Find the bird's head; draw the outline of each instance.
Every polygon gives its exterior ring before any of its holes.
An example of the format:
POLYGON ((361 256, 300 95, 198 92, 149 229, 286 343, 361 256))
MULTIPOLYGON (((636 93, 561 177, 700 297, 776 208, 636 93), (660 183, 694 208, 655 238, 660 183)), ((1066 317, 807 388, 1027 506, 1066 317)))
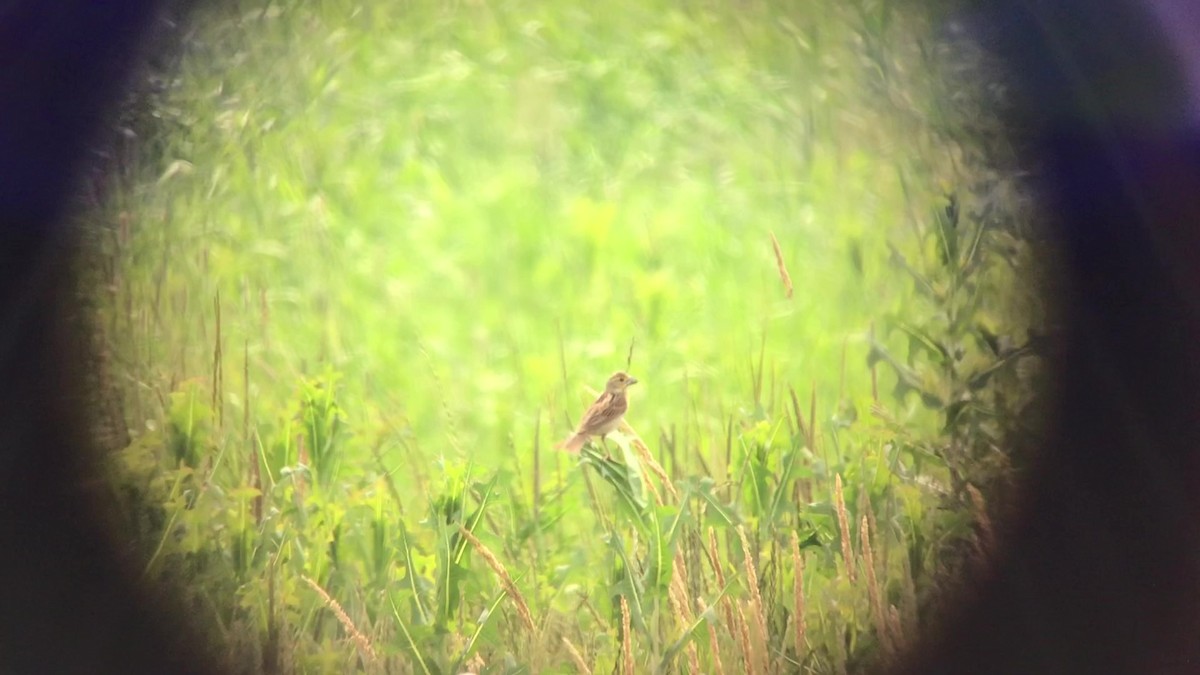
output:
POLYGON ((609 378, 606 385, 606 391, 609 393, 624 393, 627 387, 638 382, 637 379, 622 371, 618 371, 609 378))

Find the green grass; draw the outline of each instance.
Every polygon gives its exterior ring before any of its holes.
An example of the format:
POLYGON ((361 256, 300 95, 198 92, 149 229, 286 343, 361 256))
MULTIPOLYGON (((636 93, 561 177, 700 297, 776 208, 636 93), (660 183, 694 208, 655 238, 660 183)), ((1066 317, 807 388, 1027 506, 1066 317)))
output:
POLYGON ((971 514, 935 507, 963 503, 966 481, 1008 470, 1002 443, 1008 412, 1029 398, 1020 341, 1041 320, 1027 283, 1031 257, 1020 234, 1031 215, 1003 145, 980 131, 987 73, 974 55, 936 42, 926 22, 888 2, 631 2, 589 7, 529 2, 400 3, 332 1, 209 9, 197 16, 173 85, 151 103, 132 176, 105 211, 125 223, 104 247, 113 269, 101 323, 113 345, 134 442, 120 454, 123 503, 148 552, 146 573, 190 584, 199 619, 238 657, 300 671, 441 672, 574 672, 567 640, 595 673, 623 666, 620 597, 630 606, 631 656, 636 672, 686 672, 693 658, 703 669, 836 672, 872 659, 889 606, 909 638, 921 623, 919 603, 953 547, 971 539, 971 514), (613 441, 615 462, 554 452, 593 394, 629 357, 636 384, 628 417, 668 480, 622 436, 613 441), (803 542, 807 633, 796 645, 791 538, 803 542), (459 528, 471 530, 511 575, 534 620, 530 631, 500 579, 459 528), (833 495, 834 473, 844 480, 854 582, 850 581, 833 495), (870 520, 879 605, 869 594, 860 522, 870 520), (736 526, 750 537, 759 595, 751 590, 736 526), (776 236, 795 291, 786 298, 771 245, 776 236), (342 621, 313 583, 345 609, 342 621), (766 637, 754 628, 758 596, 766 637), (962 216, 945 214, 952 193, 962 216))

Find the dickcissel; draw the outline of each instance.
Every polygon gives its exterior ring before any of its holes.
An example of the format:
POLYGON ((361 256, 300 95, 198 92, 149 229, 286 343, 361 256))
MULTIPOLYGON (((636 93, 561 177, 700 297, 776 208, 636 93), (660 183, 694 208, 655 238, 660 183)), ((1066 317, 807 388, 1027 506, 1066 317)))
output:
POLYGON ((607 434, 617 428, 628 408, 626 389, 631 385, 636 384, 639 380, 619 370, 611 376, 606 383, 605 390, 588 409, 584 414, 575 432, 555 447, 577 454, 591 436, 599 436, 602 442, 607 434))

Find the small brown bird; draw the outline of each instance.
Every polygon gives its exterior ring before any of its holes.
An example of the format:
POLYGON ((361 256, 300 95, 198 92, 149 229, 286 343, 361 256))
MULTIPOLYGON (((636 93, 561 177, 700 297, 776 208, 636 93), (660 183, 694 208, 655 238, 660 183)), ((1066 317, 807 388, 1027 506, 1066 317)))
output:
POLYGON ((607 434, 617 428, 628 408, 626 393, 627 387, 639 381, 621 370, 609 377, 604 391, 588 409, 583 416, 575 432, 555 447, 574 453, 578 453, 586 441, 593 436, 598 436, 603 440, 607 434))

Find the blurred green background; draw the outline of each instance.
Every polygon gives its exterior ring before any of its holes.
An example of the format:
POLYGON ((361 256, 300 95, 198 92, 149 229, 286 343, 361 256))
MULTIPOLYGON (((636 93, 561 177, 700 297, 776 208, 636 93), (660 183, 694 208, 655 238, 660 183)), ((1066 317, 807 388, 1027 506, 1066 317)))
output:
MULTIPOLYGON (((213 578, 211 611, 226 634, 242 622, 259 652, 280 650, 276 612, 285 617, 303 670, 347 668, 338 626, 295 579, 313 577, 403 658, 387 670, 465 663, 470 649, 540 670, 566 661, 555 634, 584 643, 585 660, 618 659, 619 644, 601 640, 620 625, 591 625, 616 607, 596 570, 654 589, 628 560, 613 567, 613 535, 641 531, 645 516, 618 517, 612 494, 639 489, 641 474, 585 473, 601 464, 553 451, 612 371, 626 367, 638 378, 627 419, 677 485, 706 478, 710 508, 722 502, 765 548, 798 532, 820 543, 809 567, 819 614, 822 583, 846 606, 808 648, 775 635, 796 624, 783 599, 767 613, 780 667, 834 671, 864 645, 837 621, 871 631, 864 589, 836 581, 841 538, 832 497, 832 473, 846 478, 854 540, 865 499, 884 523, 882 544, 910 551, 878 563, 884 580, 917 562, 931 580, 943 538, 970 537, 971 516, 925 522, 949 493, 963 505, 971 448, 1000 443, 1004 412, 988 397, 1003 369, 1020 401, 1029 394, 1013 353, 1040 320, 1023 233, 1032 212, 993 112, 1004 90, 978 54, 934 31, 938 17, 885 0, 767 2, 628 2, 586 5, 544 2, 264 2, 198 9, 162 88, 128 113, 137 156, 103 209, 111 225, 101 247, 108 283, 100 314, 131 434, 121 477, 158 510, 128 507, 151 554, 148 573, 173 560, 186 583, 213 578), (459 547, 458 531, 428 525, 449 504, 487 516, 485 541, 529 574, 521 583, 542 623, 538 639, 518 648, 505 630, 459 654, 444 642, 489 622, 464 609, 441 618, 391 609, 399 595, 416 604, 456 567, 433 556, 439 545, 459 547), (292 596, 268 603, 265 578, 289 568, 292 596), (599 615, 576 617, 579 588, 603 599, 599 615), (404 640, 394 624, 425 620, 425 638, 404 640), (776 236, 795 294, 787 298, 772 245, 776 236)), ((711 523, 679 501, 671 513, 690 529, 662 550, 693 550, 711 523)), ((485 565, 453 604, 481 603, 496 589, 485 565)), ((661 636, 639 647, 639 664, 661 667, 673 657, 661 636)), ((901 590, 929 581, 910 569, 891 591, 907 620, 918 614, 901 590)), ((635 533, 628 555, 648 553, 635 533)))
POLYGON ((459 450, 488 463, 515 438, 527 446, 538 410, 563 434, 584 405, 582 386, 600 387, 636 340, 632 369, 642 381, 632 422, 650 430, 696 413, 695 424, 723 424, 726 392, 750 393, 750 368, 765 332, 775 378, 802 388, 816 380, 823 399, 834 400, 841 383, 842 341, 850 342, 847 396, 868 395, 864 338, 872 319, 904 306, 911 285, 885 266, 887 241, 911 239, 912 220, 926 218, 944 197, 955 153, 920 124, 921 106, 900 96, 882 106, 852 32, 837 25, 835 7, 806 31, 770 9, 633 5, 610 11, 572 9, 545 3, 445 6, 379 4, 336 12, 316 6, 211 19, 184 61, 172 100, 178 132, 156 139, 169 169, 139 197, 139 211, 164 216, 139 229, 136 271, 180 317, 164 322, 150 358, 188 371, 212 354, 212 298, 221 290, 230 346, 250 338, 253 370, 252 394, 328 363, 343 373, 342 386, 411 424, 417 438, 444 438, 456 419, 459 450), (797 292, 785 300, 768 233, 777 235, 797 292))

